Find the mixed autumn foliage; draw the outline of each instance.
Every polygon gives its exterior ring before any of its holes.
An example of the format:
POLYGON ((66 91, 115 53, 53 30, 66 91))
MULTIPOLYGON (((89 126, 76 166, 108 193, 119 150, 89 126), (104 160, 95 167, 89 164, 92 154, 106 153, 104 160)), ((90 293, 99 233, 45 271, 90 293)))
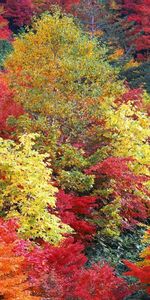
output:
MULTIPOLYGON (((122 300, 141 289, 150 294, 149 284, 150 262, 150 248, 146 244, 140 255, 141 261, 133 262, 126 260, 121 261, 130 270, 118 276, 113 263, 109 265, 104 256, 97 264, 89 261, 85 253, 89 247, 94 247, 95 241, 99 239, 117 241, 124 235, 149 225, 150 204, 149 199, 149 95, 141 85, 133 89, 128 82, 120 78, 120 68, 127 69, 148 60, 149 42, 149 13, 148 1, 122 1, 55 1, 45 0, 13 1, 5 0, 0 17, 0 42, 10 44, 12 49, 3 53, 0 77, 0 251, 0 299, 8 300, 12 299, 101 300, 122 300), (128 281, 128 275, 137 278, 136 285, 128 281), (125 38, 123 46, 119 34, 123 34, 125 38), (111 35, 106 34, 112 26, 113 31, 111 35), (134 34, 134 40, 130 37, 134 34)), ((145 234, 144 243, 149 243, 149 227, 145 234)))

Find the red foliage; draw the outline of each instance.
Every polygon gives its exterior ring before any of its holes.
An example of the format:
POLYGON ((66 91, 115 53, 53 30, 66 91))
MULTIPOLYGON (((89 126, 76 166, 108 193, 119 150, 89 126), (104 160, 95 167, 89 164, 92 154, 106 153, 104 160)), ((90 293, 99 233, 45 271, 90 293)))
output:
MULTIPOLYGON (((29 274, 30 280, 32 284, 33 288, 37 293, 43 297, 56 297, 56 299, 67 299, 68 294, 72 294, 77 281, 78 281, 78 274, 88 259, 85 256, 82 252, 84 250, 84 246, 79 243, 74 243, 73 239, 67 239, 58 247, 53 246, 49 244, 44 244, 43 247, 36 247, 30 252, 24 251, 24 253, 26 260, 25 268, 30 269, 29 274)), ((23 254, 23 248, 22 251, 23 254)))
POLYGON ((135 37, 134 41, 136 48, 137 51, 144 51, 147 58, 148 58, 148 52, 150 48, 150 28, 149 24, 150 16, 150 0, 131 0, 133 1, 128 0, 124 0, 124 4, 123 7, 125 8, 128 18, 128 22, 134 21, 136 25, 133 25, 132 33, 130 34, 135 37))
POLYGON ((9 244, 10 242, 10 244, 17 240, 18 239, 17 236, 16 230, 17 230, 19 226, 18 226, 17 222, 13 219, 8 220, 7 222, 5 221, 1 218, 0 219, 0 243, 4 242, 5 243, 9 244))
POLYGON ((150 294, 150 246, 145 250, 147 251, 147 255, 145 255, 145 265, 139 266, 126 260, 124 260, 125 265, 129 268, 129 269, 130 270, 123 274, 125 275, 135 277, 138 279, 141 285, 141 288, 146 289, 147 293, 150 294))
POLYGON ((79 4, 80 0, 68 0, 62 1, 64 0, 59 0, 59 5, 64 6, 64 7, 66 10, 70 10, 74 5, 79 4))
POLYGON ((39 1, 33 0, 32 1, 34 5, 34 10, 36 11, 43 12, 50 9, 52 5, 56 5, 56 4, 61 6, 63 8, 68 11, 71 10, 72 7, 80 2, 80 0, 43 0, 39 1))
POLYGON ((33 9, 34 7, 32 3, 32 0, 6 0, 5 5, 5 7, 4 5, 6 11, 5 13, 5 17, 8 18, 11 22, 12 20, 14 24, 20 27, 21 26, 30 24, 32 16, 33 16, 33 9))
POLYGON ((129 228, 137 224, 140 220, 144 220, 148 218, 149 214, 149 203, 143 197, 139 195, 141 192, 148 195, 148 192, 144 186, 144 182, 148 180, 148 176, 136 175, 129 169, 128 163, 133 160, 130 158, 110 157, 92 167, 85 172, 88 174, 95 174, 96 178, 97 184, 104 184, 101 182, 107 183, 106 188, 110 187, 113 188, 113 193, 108 197, 112 200, 119 196, 121 199, 121 209, 120 213, 122 217, 122 224, 123 228, 129 228))
MULTIPOLYGON (((103 300, 109 299, 116 300, 120 300, 131 293, 131 289, 127 285, 126 281, 116 276, 113 269, 108 264, 104 263, 100 265, 94 265, 90 268, 85 268, 85 264, 87 260, 86 256, 83 253, 84 247, 80 242, 75 242, 73 238, 65 239, 60 245, 56 247, 46 243, 41 246, 39 246, 23 240, 18 240, 16 232, 18 226, 15 220, 4 221, 0 218, 0 245, 6 245, 4 254, 2 255, 0 250, 0 260, 4 258, 8 262, 7 271, 15 266, 13 276, 10 287, 7 284, 7 296, 10 292, 10 298, 3 298, 6 299, 15 299, 13 293, 16 292, 19 300, 24 299, 32 299, 27 289, 29 285, 22 280, 26 280, 26 274, 28 274, 31 289, 33 294, 43 298, 50 298, 60 300, 70 299, 75 300, 79 299, 84 300, 100 299, 103 300), (17 283, 20 278, 20 284, 17 283), (13 246, 13 250, 9 248, 13 246)), ((2 278, 4 285, 7 278, 2 278)), ((0 267, 6 268, 2 263, 0 267)))
POLYGON ((120 300, 127 296, 131 293, 131 290, 125 285, 125 281, 122 279, 116 276, 113 269, 109 265, 105 263, 106 264, 98 265, 93 265, 90 269, 86 269, 79 275, 78 282, 77 286, 75 290, 75 294, 79 299, 94 300, 104 300, 108 299, 115 300, 120 300))
POLYGON ((96 206, 96 197, 88 196, 86 196, 78 197, 73 194, 66 194, 64 191, 60 190, 57 196, 57 209, 59 213, 59 215, 63 222, 71 226, 75 231, 76 233, 74 238, 79 239, 85 242, 91 240, 93 236, 95 233, 95 226, 93 225, 87 220, 85 219, 92 217, 92 214, 93 210, 96 206), (82 215, 82 220, 81 218, 82 215))
POLYGON ((128 104, 126 103, 131 102, 137 109, 141 109, 143 106, 143 90, 140 88, 136 88, 138 89, 130 89, 121 96, 120 98, 116 99, 115 103, 118 103, 116 104, 121 105, 123 103, 128 104))
POLYGON ((24 267, 30 270, 29 273, 30 280, 34 291, 39 295, 46 298, 52 298, 61 300, 70 299, 75 300, 79 299, 83 300, 88 299, 103 300, 107 299, 120 300, 131 293, 131 291, 124 280, 119 278, 114 274, 114 270, 105 263, 101 265, 94 265, 88 269, 85 268, 85 264, 87 259, 83 253, 84 247, 78 242, 74 243, 73 239, 66 239, 59 247, 55 247, 48 244, 44 244, 43 247, 36 247, 30 252, 22 250, 22 252, 26 258, 26 263, 24 267))
POLYGON ((42 1, 34 0, 6 0, 4 5, 6 12, 5 11, 5 16, 18 27, 25 25, 29 25, 34 14, 34 13, 38 14, 50 9, 52 5, 57 4, 61 6, 66 10, 68 11, 72 8, 74 4, 78 4, 79 0, 64 0, 66 1, 60 0, 40 0, 42 1))
POLYGON ((6 40, 10 38, 11 34, 11 32, 8 27, 8 21, 5 19, 0 15, 0 40, 6 40))
POLYGON ((1 136, 5 136, 6 133, 3 132, 7 131, 9 134, 13 129, 11 126, 7 125, 7 121, 8 117, 13 116, 17 118, 18 117, 22 114, 24 113, 23 109, 19 104, 15 102, 13 98, 13 94, 10 90, 6 82, 1 78, 0 79, 0 132, 1 136))

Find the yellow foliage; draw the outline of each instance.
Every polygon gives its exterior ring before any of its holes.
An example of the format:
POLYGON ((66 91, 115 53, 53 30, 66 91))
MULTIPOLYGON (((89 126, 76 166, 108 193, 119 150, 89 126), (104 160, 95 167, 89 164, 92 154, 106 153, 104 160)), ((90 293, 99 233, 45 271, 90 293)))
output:
POLYGON ((144 235, 143 240, 144 243, 150 243, 150 226, 147 226, 147 229, 144 235))
POLYGON ((109 60, 112 60, 110 61, 115 60, 116 60, 120 58, 124 53, 124 50, 122 49, 117 49, 114 53, 109 56, 109 60))
POLYGON ((125 64, 124 69, 126 70, 133 67, 137 67, 141 64, 133 59, 130 60, 130 61, 125 64))
POLYGON ((16 38, 13 44, 14 50, 6 60, 5 66, 8 71, 8 79, 11 86, 15 92, 15 99, 21 103, 29 111, 40 113, 44 115, 64 117, 69 118, 75 106, 77 107, 76 111, 79 111, 79 103, 84 105, 89 97, 96 98, 108 94, 114 99, 117 91, 120 90, 121 94, 123 84, 116 80, 117 71, 112 68, 105 60, 105 48, 97 48, 97 40, 89 40, 88 35, 83 35, 82 32, 75 23, 72 17, 60 16, 60 11, 52 16, 46 14, 38 20, 33 22, 32 29, 16 38))
POLYGON ((128 104, 122 104, 119 108, 115 110, 111 109, 107 111, 107 129, 114 129, 114 138, 112 142, 113 154, 114 156, 127 157, 134 157, 139 164, 136 171, 142 174, 149 174, 148 170, 146 166, 150 164, 150 148, 148 143, 149 131, 149 120, 147 116, 144 112, 136 112, 132 106, 128 104), (136 118, 134 118, 135 112, 136 114, 136 118))
POLYGON ((0 165, 1 169, 0 184, 0 189, 1 193, 0 198, 0 207, 2 211, 5 211, 7 218, 14 217, 18 217, 20 224, 20 232, 24 238, 42 238, 46 241, 56 244, 61 240, 63 234, 71 230, 69 226, 63 224, 58 217, 48 212, 47 207, 55 207, 55 194, 58 190, 52 186, 51 179, 51 170, 49 167, 49 162, 46 154, 40 154, 33 149, 35 135, 29 134, 31 135, 23 135, 20 139, 20 143, 16 145, 13 141, 0 139, 0 165), (47 162, 43 161, 47 160, 47 162))
POLYGON ((110 7, 114 10, 118 10, 120 7, 118 3, 117 4, 115 0, 111 0, 113 1, 110 1, 110 7))

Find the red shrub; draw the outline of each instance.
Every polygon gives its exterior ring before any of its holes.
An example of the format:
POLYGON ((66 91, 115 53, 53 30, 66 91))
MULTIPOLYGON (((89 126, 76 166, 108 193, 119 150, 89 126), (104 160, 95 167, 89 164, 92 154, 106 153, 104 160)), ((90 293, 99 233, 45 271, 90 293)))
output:
POLYGON ((27 282, 27 273, 25 272, 23 267, 24 257, 16 254, 14 248, 18 240, 16 233, 17 225, 14 220, 10 220, 6 222, 0 219, 0 299, 9 300, 16 300, 16 296, 18 300, 24 300, 22 299, 31 300, 35 299, 39 300, 41 298, 34 297, 30 295, 29 288, 29 282, 27 282))
MULTIPOLYGON (((26 288, 28 288, 28 284, 23 282, 26 278, 26 274, 28 274, 31 289, 33 294, 43 298, 50 298, 58 300, 65 300, 69 299, 76 300, 94 300, 104 300, 109 299, 116 300, 120 300, 131 293, 131 289, 129 288, 124 280, 116 276, 113 269, 108 264, 104 263, 100 265, 94 265, 90 268, 86 269, 85 265, 87 259, 83 252, 85 247, 80 243, 75 241, 71 238, 65 240, 57 247, 51 245, 47 243, 43 243, 43 245, 36 245, 31 242, 18 239, 16 232, 18 226, 15 220, 4 221, 0 218, 0 245, 6 245, 3 256, 0 249, 0 261, 6 259, 9 263, 7 267, 7 272, 13 268, 13 264, 16 263, 14 273, 11 283, 11 289, 7 285, 7 293, 10 293, 10 297, 5 299, 15 299, 13 295, 14 291, 18 292, 18 300, 27 299, 32 299, 32 298, 26 288), (20 284, 18 284, 18 278, 20 278, 20 284)), ((0 269, 5 267, 1 264, 0 269)), ((4 279, 2 283, 5 284, 5 277, 4 279)))
POLYGON ((133 160, 130 158, 110 157, 99 163, 97 165, 93 166, 86 171, 87 174, 95 174, 96 178, 96 183, 98 187, 104 185, 105 189, 109 188, 113 188, 113 192, 105 199, 112 202, 115 198, 119 196, 121 200, 121 209, 120 214, 122 217, 122 224, 123 228, 129 228, 137 224, 140 220, 144 220, 148 218, 149 214, 149 203, 146 199, 145 194, 149 195, 148 192, 144 186, 144 182, 148 180, 147 176, 136 175, 129 169, 128 163, 133 160))
POLYGON ((85 256, 82 252, 84 250, 84 246, 70 238, 65 240, 60 246, 56 247, 46 243, 42 246, 37 246, 33 248, 31 252, 26 250, 26 244, 24 248, 22 244, 16 249, 19 254, 23 254, 26 258, 26 262, 24 267, 29 271, 29 277, 34 291, 43 297, 56 297, 56 299, 67 299, 67 296, 71 293, 73 293, 74 288, 78 279, 79 273, 82 268, 88 259, 85 256), (57 298, 60 290, 60 298, 57 298))
POLYGON ((88 196, 84 196, 80 197, 76 196, 73 194, 66 194, 64 191, 60 190, 57 196, 57 207, 58 213, 61 218, 63 222, 71 226, 75 231, 75 238, 76 238, 85 242, 86 241, 91 240, 92 238, 95 233, 95 226, 91 224, 88 220, 89 217, 89 220, 92 216, 93 209, 96 207, 96 197, 88 196))
POLYGON ((19 227, 17 223, 14 219, 11 219, 7 221, 4 221, 1 217, 0 219, 0 243, 4 242, 5 243, 10 244, 17 240, 18 239, 16 231, 18 228, 19 227))
POLYGON ((126 260, 124 260, 125 265, 129 268, 129 271, 123 274, 125 275, 134 277, 138 279, 141 288, 146 289, 147 293, 150 294, 150 246, 144 250, 142 257, 144 257, 144 261, 138 265, 137 265, 126 260))
POLYGON ((8 22, 7 20, 3 18, 4 17, 0 15, 0 40, 6 40, 10 38, 11 34, 11 32, 8 27, 8 22))
POLYGON ((121 105, 123 103, 128 103, 129 101, 138 109, 142 108, 143 106, 143 100, 142 98, 143 94, 143 90, 140 88, 136 88, 138 89, 130 89, 126 92, 119 98, 114 101, 119 105, 121 105))
POLYGON ((8 117, 12 116, 17 118, 19 116, 24 113, 23 109, 17 102, 16 104, 13 98, 13 93, 9 88, 7 85, 7 84, 1 77, 0 79, 0 133, 1 137, 3 135, 4 137, 4 132, 6 131, 10 133, 13 129, 12 127, 7 124, 7 121, 8 117))
POLYGON ((69 299, 76 300, 80 299, 83 300, 87 299, 92 300, 105 300, 107 299, 120 300, 131 293, 131 289, 129 288, 124 280, 116 276, 113 269, 109 265, 104 263, 101 265, 94 265, 88 269, 85 268, 85 264, 87 259, 82 252, 85 248, 79 243, 75 243, 72 239, 68 239, 58 247, 55 247, 48 244, 43 245, 43 248, 39 247, 35 247, 31 252, 23 251, 26 258, 26 263, 25 268, 29 269, 29 276, 34 291, 41 296, 47 298, 52 298, 59 300, 64 300, 69 299))
POLYGON ((32 16, 33 16, 33 7, 32 0, 6 0, 5 5, 5 17, 9 19, 10 21, 14 21, 12 22, 19 27, 21 26, 30 24, 32 16))
POLYGON ((128 35, 134 37, 134 42, 137 51, 141 51, 143 52, 140 56, 139 58, 143 60, 144 57, 149 59, 150 39, 150 28, 149 24, 150 14, 150 0, 124 0, 123 3, 124 3, 123 8, 125 11, 128 17, 128 21, 130 22, 134 22, 134 24, 132 27, 132 31, 131 29, 129 33, 128 31, 128 35))
POLYGON ((89 269, 87 269, 83 270, 79 276, 78 282, 77 286, 75 290, 75 295, 78 297, 75 299, 98 300, 104 300, 108 299, 115 300, 120 300, 129 295, 131 292, 123 279, 120 278, 116 276, 113 269, 109 265, 105 263, 106 264, 98 265, 94 265, 89 269))

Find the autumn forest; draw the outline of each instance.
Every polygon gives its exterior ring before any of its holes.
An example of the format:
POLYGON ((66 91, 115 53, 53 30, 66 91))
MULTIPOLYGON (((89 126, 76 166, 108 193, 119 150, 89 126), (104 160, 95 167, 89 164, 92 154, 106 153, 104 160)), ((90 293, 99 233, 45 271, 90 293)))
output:
POLYGON ((150 179, 149 166, 150 160, 149 133, 150 97, 150 0, 5 0, 0 2, 0 300, 150 300, 150 179))

